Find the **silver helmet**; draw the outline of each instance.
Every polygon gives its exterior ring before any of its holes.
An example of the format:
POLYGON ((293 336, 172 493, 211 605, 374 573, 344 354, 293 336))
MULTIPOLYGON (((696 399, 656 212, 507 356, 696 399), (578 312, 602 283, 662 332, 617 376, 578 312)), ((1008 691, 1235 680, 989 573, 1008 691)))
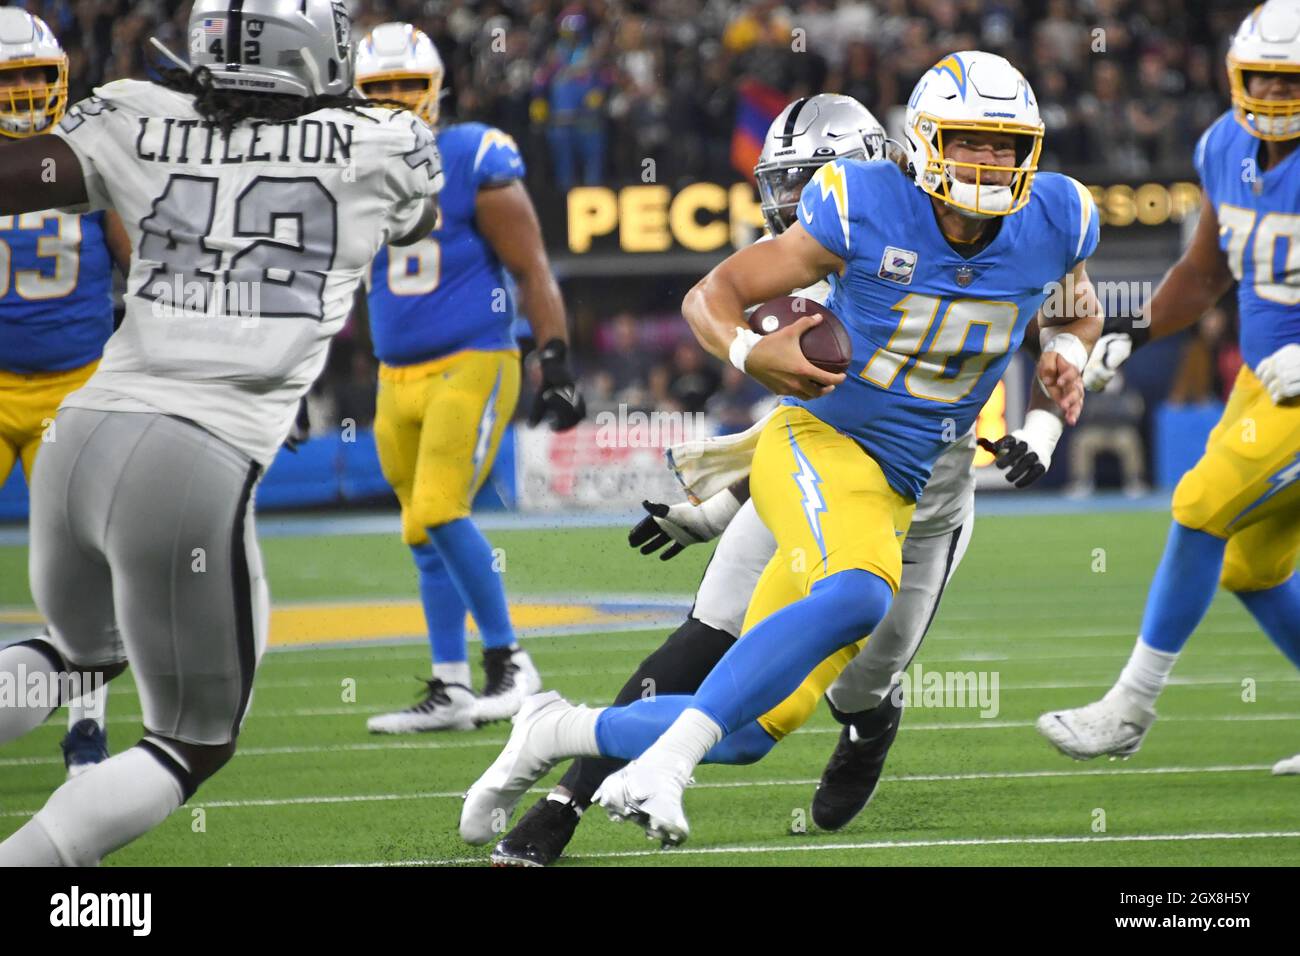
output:
POLYGON ((886 158, 884 129, 867 108, 852 97, 834 94, 819 94, 792 101, 769 126, 755 172, 764 217, 771 234, 779 234, 795 221, 800 192, 818 168, 831 160, 842 158, 873 160, 886 158))
POLYGON ((351 25, 345 5, 335 0, 194 0, 188 23, 189 66, 208 68, 217 87, 258 92, 305 96, 349 93, 353 80, 351 25))

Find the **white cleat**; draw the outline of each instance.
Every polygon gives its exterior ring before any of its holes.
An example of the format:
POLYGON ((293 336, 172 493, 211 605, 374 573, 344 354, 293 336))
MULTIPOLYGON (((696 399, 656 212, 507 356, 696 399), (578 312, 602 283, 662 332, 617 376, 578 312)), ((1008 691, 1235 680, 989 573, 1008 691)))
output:
POLYGON ((526 698, 541 691, 542 683, 539 673, 528 654, 521 647, 510 651, 505 649, 484 651, 484 664, 486 680, 484 689, 475 702, 473 718, 478 725, 512 718, 519 710, 526 698))
POLYGON ((481 845, 500 838, 508 828, 510 818, 519 801, 533 785, 550 771, 563 756, 557 755, 556 718, 575 709, 554 690, 526 698, 513 719, 513 729, 502 752, 466 793, 459 824, 460 835, 464 841, 473 845, 481 845))
POLYGON ((1300 775, 1300 754, 1279 761, 1272 767, 1272 775, 1300 775))
POLYGON ((1114 757, 1128 757, 1137 751, 1155 719, 1155 713, 1144 709, 1121 693, 1078 708, 1046 713, 1038 718, 1036 729, 1064 754, 1078 760, 1084 760, 1103 755, 1114 757))
POLYGON ((472 730, 476 727, 473 715, 475 699, 471 690, 459 684, 446 683, 438 679, 427 680, 426 696, 423 701, 407 709, 371 717, 367 722, 367 729, 372 733, 399 734, 447 730, 472 730))
POLYGON ((668 768, 635 760, 605 779, 593 796, 593 801, 606 809, 612 820, 632 819, 643 827, 648 838, 659 840, 663 847, 683 844, 689 835, 689 825, 683 809, 683 791, 688 781, 668 768))

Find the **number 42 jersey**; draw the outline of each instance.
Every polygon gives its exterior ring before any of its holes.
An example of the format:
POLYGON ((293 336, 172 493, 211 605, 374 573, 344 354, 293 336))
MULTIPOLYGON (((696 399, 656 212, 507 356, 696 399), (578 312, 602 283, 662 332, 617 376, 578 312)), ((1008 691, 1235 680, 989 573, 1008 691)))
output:
POLYGON ((122 79, 70 109, 54 132, 71 146, 82 167, 89 203, 77 210, 116 208, 135 249, 126 289, 124 322, 106 345, 101 365, 85 386, 64 399, 64 406, 164 413, 191 420, 267 465, 292 426, 297 404, 325 363, 328 341, 346 322, 357 286, 378 249, 418 225, 427 199, 441 188, 443 173, 432 131, 409 112, 374 108, 324 109, 286 122, 244 121, 227 136, 195 110, 192 97, 152 83, 122 79))

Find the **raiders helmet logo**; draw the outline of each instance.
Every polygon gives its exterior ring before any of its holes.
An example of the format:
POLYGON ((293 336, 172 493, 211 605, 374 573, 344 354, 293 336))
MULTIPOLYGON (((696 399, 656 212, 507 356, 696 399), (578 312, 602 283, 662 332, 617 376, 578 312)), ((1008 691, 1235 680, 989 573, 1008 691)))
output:
POLYGON ((334 21, 336 43, 338 59, 342 62, 347 62, 350 46, 350 19, 344 5, 340 3, 335 3, 332 8, 334 21))
POLYGON ((248 35, 254 38, 259 37, 263 31, 265 24, 263 20, 257 19, 248 19, 245 24, 248 35))

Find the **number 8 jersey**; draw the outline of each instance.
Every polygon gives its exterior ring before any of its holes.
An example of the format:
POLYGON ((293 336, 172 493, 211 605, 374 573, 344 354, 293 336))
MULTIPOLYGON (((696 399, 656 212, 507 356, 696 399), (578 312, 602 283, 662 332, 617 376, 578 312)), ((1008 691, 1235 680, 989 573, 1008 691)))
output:
POLYGON ((894 490, 918 499, 936 459, 970 428, 1023 338, 1026 327, 1053 288, 1058 306, 1074 299, 1060 284, 1064 276, 1096 249, 1099 227, 1091 195, 1076 180, 1042 171, 1034 178, 1029 204, 1001 221, 998 233, 988 245, 968 259, 957 252, 940 231, 929 197, 891 162, 837 161, 822 166, 802 192, 798 220, 819 243, 846 262, 843 274, 830 276, 832 291, 826 306, 844 322, 854 349, 846 380, 827 397, 800 403, 821 420, 852 436, 876 461, 894 490))
POLYGON ((441 163, 431 130, 410 113, 374 108, 324 109, 287 121, 244 120, 228 137, 195 110, 191 96, 148 82, 120 80, 71 109, 54 132, 71 146, 81 165, 91 209, 116 208, 134 248, 122 325, 106 344, 102 362, 85 387, 67 396, 64 406, 161 412, 193 421, 265 465, 269 463, 291 427, 298 401, 324 366, 329 339, 344 325, 358 284, 379 248, 418 225, 427 199, 442 187, 441 163))

